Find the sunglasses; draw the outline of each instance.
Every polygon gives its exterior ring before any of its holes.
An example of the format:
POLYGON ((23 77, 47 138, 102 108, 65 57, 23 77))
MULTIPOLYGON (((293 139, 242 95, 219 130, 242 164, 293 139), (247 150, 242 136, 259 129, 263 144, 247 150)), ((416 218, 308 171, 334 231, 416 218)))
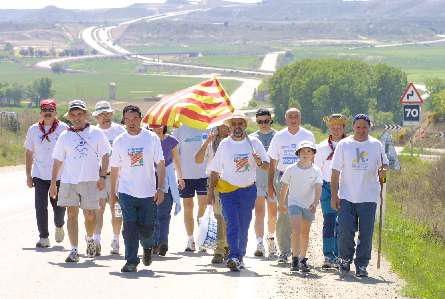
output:
POLYGON ((261 125, 262 124, 270 124, 271 122, 271 120, 269 119, 265 119, 267 120, 257 120, 256 123, 261 125))
POLYGON ((56 110, 53 108, 43 108, 42 107, 41 112, 53 112, 56 110))

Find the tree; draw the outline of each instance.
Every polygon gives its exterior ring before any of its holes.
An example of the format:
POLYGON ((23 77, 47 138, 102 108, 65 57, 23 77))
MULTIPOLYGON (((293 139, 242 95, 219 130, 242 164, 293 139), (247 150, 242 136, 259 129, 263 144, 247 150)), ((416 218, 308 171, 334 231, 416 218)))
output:
POLYGON ((443 90, 433 95, 431 101, 432 111, 437 113, 442 116, 445 116, 445 90, 443 90))
POLYGON ((11 55, 14 53, 14 47, 10 42, 6 42, 8 43, 5 43, 4 47, 4 51, 11 55))
POLYGON ((40 100, 53 97, 54 95, 54 91, 52 88, 52 80, 48 78, 41 78, 36 80, 35 80, 29 88, 28 90, 28 94, 31 99, 31 101, 30 105, 32 106, 36 106, 36 108, 39 104, 40 100))

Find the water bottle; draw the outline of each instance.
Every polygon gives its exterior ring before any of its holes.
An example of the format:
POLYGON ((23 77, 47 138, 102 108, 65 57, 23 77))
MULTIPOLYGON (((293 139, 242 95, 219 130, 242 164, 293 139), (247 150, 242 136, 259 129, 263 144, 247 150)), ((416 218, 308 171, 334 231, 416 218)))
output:
POLYGON ((120 204, 117 202, 116 202, 114 207, 115 217, 118 218, 122 218, 122 212, 120 204))

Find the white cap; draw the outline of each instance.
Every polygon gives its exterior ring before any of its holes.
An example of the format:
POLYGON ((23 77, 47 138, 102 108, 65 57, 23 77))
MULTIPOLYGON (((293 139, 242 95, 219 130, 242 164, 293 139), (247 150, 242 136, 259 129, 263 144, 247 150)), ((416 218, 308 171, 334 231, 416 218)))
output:
POLYGON ((106 101, 98 101, 95 106, 95 110, 92 114, 94 117, 102 113, 107 112, 114 112, 114 111, 111 106, 110 102, 106 101))
POLYGON ((297 147, 296 152, 297 152, 303 148, 309 148, 313 149, 316 153, 316 146, 313 142, 305 140, 301 142, 300 142, 297 147))

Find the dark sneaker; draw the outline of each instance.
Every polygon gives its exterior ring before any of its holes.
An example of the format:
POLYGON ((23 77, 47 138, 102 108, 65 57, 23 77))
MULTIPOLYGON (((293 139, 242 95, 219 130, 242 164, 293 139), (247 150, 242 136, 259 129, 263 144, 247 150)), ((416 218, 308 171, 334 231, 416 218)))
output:
POLYGON ((152 249, 152 254, 154 255, 158 255, 159 253, 159 246, 153 246, 152 249))
POLYGON ((359 266, 357 267, 356 268, 356 276, 359 277, 368 277, 368 273, 365 266, 359 266))
POLYGON ((224 256, 221 254, 214 254, 214 255, 211 261, 212 264, 219 264, 223 263, 224 259, 224 256))
POLYGON ((289 255, 288 253, 281 253, 278 259, 278 264, 286 264, 288 263, 288 259, 289 255))
POLYGON ((101 254, 101 244, 99 242, 95 242, 96 244, 96 252, 95 256, 100 256, 101 254))
POLYGON ((92 258, 96 256, 96 243, 93 239, 89 239, 88 241, 87 239, 87 247, 86 251, 87 257, 92 258))
POLYGON ((79 262, 79 255, 77 250, 73 249, 72 249, 69 254, 67 258, 66 257, 65 262, 70 263, 75 263, 79 262))
POLYGON ((143 263, 145 266, 149 266, 152 262, 152 249, 150 248, 148 248, 143 250, 143 263))
POLYGON ((137 265, 133 264, 126 263, 123 267, 122 266, 121 272, 136 272, 137 270, 137 265))
POLYGON ((298 257, 293 257, 292 260, 292 262, 290 270, 291 272, 295 272, 299 271, 300 267, 299 269, 299 262, 298 257))
POLYGON ((343 275, 347 274, 350 270, 350 262, 347 260, 339 260, 339 266, 340 274, 343 275))
POLYGON ((255 252, 254 251, 254 256, 257 257, 264 257, 265 253, 265 248, 263 244, 263 242, 261 242, 257 244, 257 248, 255 252))
POLYGON ((329 269, 336 268, 336 264, 335 259, 329 257, 325 257, 324 262, 322 266, 322 269, 329 269))
POLYGON ((236 258, 230 258, 227 263, 227 267, 232 271, 235 272, 239 272, 240 270, 240 265, 241 267, 240 261, 236 258))
POLYGON ((300 260, 299 265, 301 272, 310 272, 310 269, 307 263, 308 258, 302 258, 304 259, 300 260))
POLYGON ((168 250, 168 245, 164 243, 160 245, 159 248, 158 252, 160 256, 165 256, 168 250))
POLYGON ((187 245, 185 251, 186 252, 194 252, 196 250, 195 243, 193 239, 189 239, 187 243, 187 245))

